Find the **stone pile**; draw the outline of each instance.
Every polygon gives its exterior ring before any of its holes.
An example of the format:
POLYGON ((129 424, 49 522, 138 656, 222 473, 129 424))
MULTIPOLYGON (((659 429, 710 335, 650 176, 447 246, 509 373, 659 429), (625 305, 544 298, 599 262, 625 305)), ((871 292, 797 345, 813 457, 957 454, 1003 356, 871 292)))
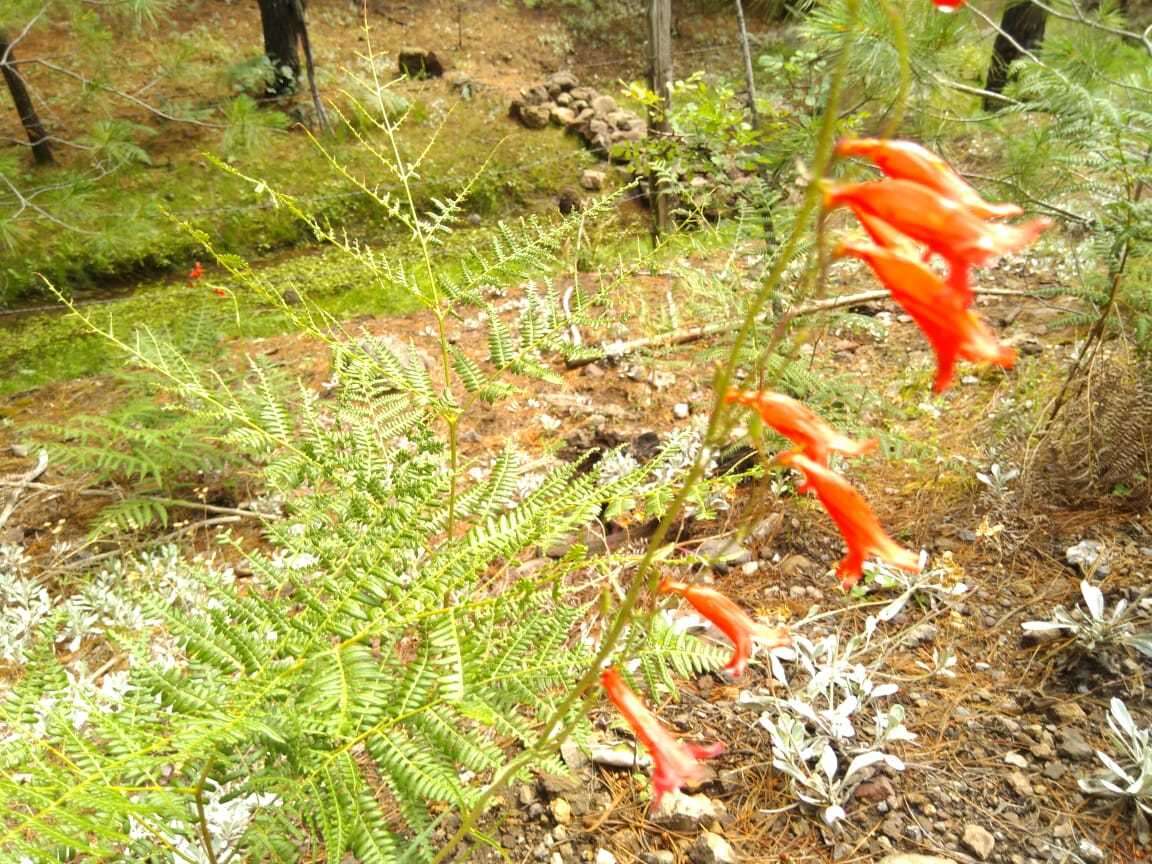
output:
POLYGON ((589 148, 603 158, 609 158, 615 146, 647 137, 647 125, 645 120, 633 112, 620 108, 612 97, 598 92, 593 88, 580 85, 573 73, 562 71, 551 75, 542 83, 523 89, 510 106, 509 116, 529 129, 540 129, 552 125, 563 127, 567 131, 580 137, 589 148))

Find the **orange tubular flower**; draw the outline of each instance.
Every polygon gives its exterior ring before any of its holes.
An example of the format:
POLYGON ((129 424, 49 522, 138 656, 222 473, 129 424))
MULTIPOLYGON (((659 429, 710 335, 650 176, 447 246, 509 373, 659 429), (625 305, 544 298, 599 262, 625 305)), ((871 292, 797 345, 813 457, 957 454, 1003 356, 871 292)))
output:
POLYGON ((907 180, 891 180, 827 186, 824 194, 825 208, 847 206, 857 214, 878 219, 948 260, 953 268, 981 266, 1004 254, 1018 250, 1030 244, 1051 223, 1047 219, 1038 219, 1016 225, 989 223, 973 213, 960 203, 920 183, 907 180))
POLYGON ((887 177, 915 182, 928 187, 945 197, 955 201, 982 219, 1002 218, 1021 215, 1022 210, 1013 204, 994 204, 987 202, 941 158, 920 145, 908 141, 873 139, 845 139, 838 143, 836 150, 839 155, 861 157, 872 161, 887 177))
POLYGON ((838 474, 802 454, 791 452, 778 456, 778 462, 802 471, 807 479, 807 485, 815 491, 825 509, 838 527, 848 548, 848 553, 838 565, 836 573, 844 590, 852 588, 861 579, 863 563, 867 557, 875 557, 901 569, 913 572, 919 570, 919 555, 899 545, 886 534, 872 510, 857 490, 838 474))
POLYGON ((852 456, 864 454, 874 448, 878 443, 876 439, 857 441, 835 431, 818 415, 802 403, 783 394, 765 391, 740 391, 734 388, 725 395, 725 402, 740 404, 755 409, 765 423, 798 445, 800 450, 821 464, 828 465, 829 454, 833 451, 852 456))
POLYGON ((773 647, 790 646, 791 640, 786 628, 770 628, 752 619, 734 602, 715 589, 704 585, 677 582, 664 578, 659 587, 660 593, 676 593, 688 600, 703 616, 707 618, 734 643, 735 650, 725 669, 734 677, 740 677, 746 669, 755 640, 761 640, 773 647))
POLYGON ((189 281, 194 281, 202 277, 204 270, 200 261, 194 261, 194 266, 188 274, 189 281))
POLYGON ((601 682, 609 698, 628 722, 637 738, 653 757, 653 809, 657 808, 664 794, 690 782, 699 782, 703 776, 703 768, 697 760, 713 758, 725 750, 723 743, 719 742, 706 747, 680 741, 660 723, 639 698, 624 682, 616 668, 610 667, 602 671, 601 682))
POLYGON ((987 362, 1011 369, 1017 356, 1014 350, 999 343, 994 335, 976 314, 966 309, 971 297, 962 295, 953 283, 946 283, 920 262, 879 246, 841 243, 836 255, 856 257, 866 262, 889 291, 896 302, 912 317, 932 346, 937 356, 938 371, 934 386, 935 392, 942 392, 950 385, 956 360, 962 359, 974 362, 987 362))

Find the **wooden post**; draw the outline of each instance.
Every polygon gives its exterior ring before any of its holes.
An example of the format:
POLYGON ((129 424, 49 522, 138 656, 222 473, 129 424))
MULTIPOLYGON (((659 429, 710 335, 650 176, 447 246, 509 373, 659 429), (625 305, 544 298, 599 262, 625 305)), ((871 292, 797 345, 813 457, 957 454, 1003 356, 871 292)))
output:
POLYGON ((745 75, 751 124, 753 129, 758 129, 758 117, 756 105, 756 95, 752 60, 749 39, 743 8, 742 0, 735 0, 740 37, 745 69, 745 75))
MULTIPOLYGON (((670 87, 672 80, 671 0, 649 0, 648 14, 651 88, 659 97, 659 104, 650 112, 649 123, 650 135, 665 136, 669 130, 668 117, 670 106, 670 87)), ((654 192, 653 201, 654 227, 657 234, 667 233, 670 228, 670 196, 667 190, 667 183, 653 174, 649 179, 654 192)))

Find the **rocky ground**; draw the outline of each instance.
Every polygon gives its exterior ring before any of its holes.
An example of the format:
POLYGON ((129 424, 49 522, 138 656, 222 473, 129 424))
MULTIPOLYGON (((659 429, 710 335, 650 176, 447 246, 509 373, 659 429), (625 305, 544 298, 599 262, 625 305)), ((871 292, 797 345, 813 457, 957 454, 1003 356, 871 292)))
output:
MULTIPOLYGON (((915 741, 889 747, 905 761, 903 772, 879 764, 866 769, 844 802, 846 816, 833 830, 821 821, 819 809, 799 803, 789 777, 773 766, 773 747, 762 719, 794 691, 774 679, 765 656, 737 683, 717 674, 682 683, 679 700, 656 706, 661 719, 693 738, 727 743, 706 781, 649 812, 646 760, 604 709, 598 746, 564 750, 572 775, 517 783, 491 815, 488 827, 503 849, 472 848, 460 860, 544 862, 763 862, 846 861, 921 864, 988 861, 1003 864, 1118 864, 1140 860, 1130 807, 1118 799, 1087 795, 1077 781, 1100 773, 1097 748, 1109 748, 1107 714, 1111 697, 1123 698, 1141 724, 1150 719, 1142 695, 1149 662, 1130 651, 1076 649, 1062 633, 1025 633, 1023 621, 1051 618, 1054 607, 1084 607, 1078 584, 1083 577, 1102 588, 1109 611, 1123 598, 1134 605, 1138 627, 1152 629, 1152 613, 1141 593, 1152 565, 1152 523, 1147 508, 1117 497, 1057 506, 1008 471, 1024 462, 1019 435, 1066 358, 1073 335, 1059 328, 1052 302, 1013 296, 980 301, 982 310, 1007 338, 1026 349, 1015 371, 965 372, 948 396, 930 399, 931 357, 910 325, 881 304, 857 310, 876 327, 813 323, 811 369, 844 377, 874 396, 859 418, 862 426, 884 429, 886 457, 867 458, 850 469, 891 531, 909 546, 926 549, 938 586, 916 594, 855 657, 874 680, 900 688, 876 707, 902 704, 915 741)), ((814 642, 857 635, 900 591, 874 587, 858 596, 843 594, 829 572, 843 548, 822 512, 769 477, 741 487, 721 520, 692 523, 681 537, 681 550, 698 557, 697 578, 710 579, 744 606, 814 642)), ((479 459, 513 437, 524 450, 563 454, 623 442, 641 455, 670 432, 697 424, 710 405, 706 344, 695 343, 559 371, 562 387, 529 390, 514 401, 474 416, 463 440, 469 456, 479 459)), ((57 497, 17 511, 6 529, 33 550, 82 530, 92 502, 75 497, 73 513, 57 497)), ((325 354, 303 336, 287 336, 235 345, 236 354, 259 354, 319 387, 330 375, 325 354)), ((386 333, 431 353, 429 318, 357 321, 366 332, 386 333)), ((652 303, 678 289, 683 271, 636 275, 631 288, 652 303)), ((34 412, 70 411, 86 385, 68 384, 43 393, 34 412)), ((1047 271, 1026 269, 996 273, 998 284, 1025 290, 1053 277, 1047 271)), ((464 319, 454 323, 451 338, 482 353, 483 332, 464 319)), ((9 450, 0 470, 13 474, 28 470, 31 456, 9 450)), ((616 549, 635 542, 610 523, 599 536, 616 549)), ((27 411, 9 406, 6 412, 17 429, 27 411)), ((510 318, 521 302, 513 295, 502 306, 510 318)), ((591 344, 615 333, 584 333, 591 344)), ((708 261, 689 260, 684 270, 710 266, 708 261)))

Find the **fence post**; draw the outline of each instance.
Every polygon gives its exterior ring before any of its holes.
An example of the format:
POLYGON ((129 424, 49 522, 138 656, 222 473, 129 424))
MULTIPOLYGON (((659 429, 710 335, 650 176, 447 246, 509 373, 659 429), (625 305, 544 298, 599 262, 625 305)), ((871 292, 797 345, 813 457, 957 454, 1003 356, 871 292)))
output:
MULTIPOLYGON (((650 134, 659 137, 665 136, 669 130, 668 117, 670 106, 670 87, 672 80, 672 69, 671 0, 649 0, 648 12, 651 88, 659 98, 659 104, 650 112, 649 123, 650 134)), ((649 179, 653 194, 654 229, 657 234, 667 233, 670 228, 670 197, 667 187, 667 181, 654 174, 649 179)))

